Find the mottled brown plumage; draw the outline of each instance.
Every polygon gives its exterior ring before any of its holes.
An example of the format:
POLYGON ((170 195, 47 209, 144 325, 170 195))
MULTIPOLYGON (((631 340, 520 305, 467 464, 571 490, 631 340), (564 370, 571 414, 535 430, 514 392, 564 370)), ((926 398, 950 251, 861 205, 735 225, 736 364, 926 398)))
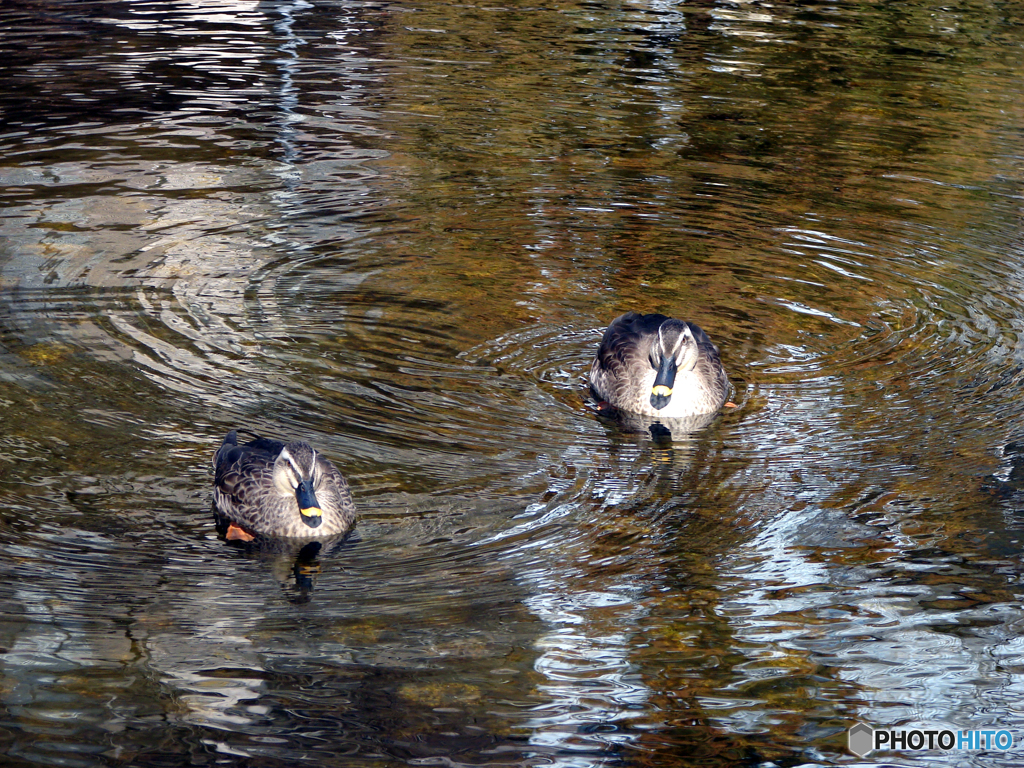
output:
POLYGON ((718 349, 703 330, 694 323, 672 319, 664 315, 627 312, 614 320, 606 331, 590 370, 590 385, 593 398, 623 411, 646 416, 668 418, 685 418, 717 412, 726 401, 729 387, 727 376, 722 366, 718 349))
POLYGON ((322 538, 343 534, 352 526, 356 513, 347 482, 335 466, 306 443, 299 441, 286 443, 259 437, 247 443, 238 444, 236 431, 231 430, 214 456, 214 506, 220 518, 256 536, 322 538))

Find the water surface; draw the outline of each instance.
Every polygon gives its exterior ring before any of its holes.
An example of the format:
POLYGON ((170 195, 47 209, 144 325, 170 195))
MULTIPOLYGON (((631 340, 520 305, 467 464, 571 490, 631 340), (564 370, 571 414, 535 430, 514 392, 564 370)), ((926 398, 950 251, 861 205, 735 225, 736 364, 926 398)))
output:
MULTIPOLYGON (((601 765, 686 766, 845 764, 848 726, 1024 729, 1021 629, 1022 375, 1022 30, 1008 5, 617 3, 144 2, 13 0, 0 9, 0 737, 0 750, 11 765, 601 765), (212 450, 235 426, 311 441, 349 477, 361 515, 354 537, 310 560, 290 551, 250 551, 218 540, 209 510, 212 450), (604 326, 624 310, 662 311, 698 322, 720 346, 737 405, 701 432, 666 443, 598 421, 586 403, 585 374, 604 326)), ((1019 753, 873 753, 866 762, 1011 766, 1019 753)))

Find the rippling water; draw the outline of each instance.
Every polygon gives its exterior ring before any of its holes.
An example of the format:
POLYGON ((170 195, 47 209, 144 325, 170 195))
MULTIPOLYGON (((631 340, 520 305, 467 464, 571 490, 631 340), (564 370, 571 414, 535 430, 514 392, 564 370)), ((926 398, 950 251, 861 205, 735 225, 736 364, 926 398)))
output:
MULTIPOLYGON (((1005 728, 1024 739, 1021 573, 1024 452, 1021 444, 1024 293, 1021 223, 1022 144, 1021 29, 1008 5, 704 3, 404 4, 326 0, 191 2, 9 0, 0 12, 0 751, 10 765, 788 765, 849 763, 848 727, 1005 728), (585 400, 585 375, 604 326, 627 308, 664 312, 699 322, 720 346, 737 405, 700 433, 660 442, 597 420, 585 400), (361 516, 354 537, 321 553, 240 549, 216 538, 210 513, 211 456, 234 426, 310 440, 350 478, 361 516)), ((1016 751, 872 753, 865 763, 1013 765, 1016 751)))

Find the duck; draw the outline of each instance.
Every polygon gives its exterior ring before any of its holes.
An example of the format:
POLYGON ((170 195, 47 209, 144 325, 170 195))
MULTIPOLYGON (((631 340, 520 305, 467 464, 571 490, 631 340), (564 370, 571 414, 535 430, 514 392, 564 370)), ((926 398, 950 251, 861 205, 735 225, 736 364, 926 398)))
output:
POLYGON ((347 533, 354 523, 356 510, 347 481, 331 462, 306 442, 297 440, 286 443, 260 436, 248 430, 231 430, 214 456, 214 505, 219 525, 228 540, 251 541, 258 537, 283 538, 327 538, 347 533), (239 445, 238 431, 252 435, 253 440, 239 445))
POLYGON ((659 313, 642 314, 631 310, 614 319, 605 332, 590 369, 589 378, 590 391, 601 413, 606 414, 622 411, 643 416, 671 419, 689 419, 716 413, 726 404, 729 388, 728 378, 721 363, 719 350, 704 330, 692 322, 675 319, 659 313))

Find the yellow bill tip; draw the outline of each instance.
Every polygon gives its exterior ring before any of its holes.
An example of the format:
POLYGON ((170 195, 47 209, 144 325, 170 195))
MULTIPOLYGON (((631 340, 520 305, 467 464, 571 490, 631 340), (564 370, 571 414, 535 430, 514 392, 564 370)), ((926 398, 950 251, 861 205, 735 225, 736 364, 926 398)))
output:
POLYGON ((318 517, 322 515, 322 510, 317 507, 311 507, 309 508, 304 508, 300 510, 301 514, 308 517, 318 517))
POLYGON ((671 397, 672 393, 672 389, 670 387, 663 385, 657 385, 652 388, 652 395, 658 396, 671 397))

